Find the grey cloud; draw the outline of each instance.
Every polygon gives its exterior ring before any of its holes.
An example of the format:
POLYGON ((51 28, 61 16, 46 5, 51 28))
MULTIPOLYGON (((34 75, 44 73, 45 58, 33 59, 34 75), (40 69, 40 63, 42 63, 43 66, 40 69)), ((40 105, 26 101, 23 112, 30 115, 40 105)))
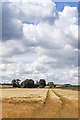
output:
POLYGON ((3 42, 8 40, 15 39, 21 39, 23 36, 22 25, 21 21, 16 17, 18 17, 16 7, 15 7, 10 3, 3 3, 2 6, 2 38, 3 42))
MULTIPOLYGON (((74 30, 72 29, 69 28, 75 25, 75 23, 71 22, 71 18, 68 20, 67 16, 64 12, 64 16, 58 16, 59 14, 55 16, 51 14, 53 13, 52 12, 56 14, 56 12, 51 8, 49 8, 53 10, 47 15, 48 11, 43 11, 44 15, 42 14, 41 13, 40 9, 39 9, 35 12, 36 8, 37 7, 33 8, 34 7, 29 8, 27 8, 31 6, 26 6, 27 4, 23 7, 24 6, 18 6, 20 5, 16 3, 14 4, 8 3, 4 3, 3 6, 3 41, 4 39, 3 48, 4 46, 3 55, 3 62, 7 65, 8 63, 12 66, 5 71, 9 71, 9 69, 13 72, 11 73, 10 73, 12 77, 18 77, 24 78, 29 75, 29 77, 34 76, 33 74, 36 74, 37 79, 40 77, 45 77, 45 73, 47 76, 47 72, 52 70, 53 74, 54 73, 54 69, 72 68, 77 67, 78 61, 77 51, 75 51, 75 47, 76 49, 78 48, 77 44, 78 42, 75 35, 74 36, 74 31, 76 28, 74 30), (32 56, 31 60, 31 64, 30 62, 29 59, 25 61, 24 60, 25 58, 22 56, 26 55, 24 56, 27 58, 29 54, 32 56), (24 21, 35 22, 34 25, 25 23, 22 26, 23 19, 24 21), (36 54, 34 60, 33 58, 33 54, 34 53, 36 54), (20 65, 21 63, 23 64, 17 67, 18 62, 20 65), (15 63, 15 69, 12 69, 14 66, 15 63), (31 65, 32 62, 33 63, 32 68, 31 65), (28 64, 28 67, 26 67, 26 64, 28 64), (37 25, 36 23, 39 21, 39 22, 37 25), (40 76, 42 72, 42 74, 44 75, 40 76), (22 57, 24 58, 23 59, 19 59, 22 58, 22 57), (23 73, 23 77, 21 76, 23 73), (36 13, 34 14, 33 14, 34 12, 36 13), (34 62, 35 60, 36 64, 34 62), (26 11, 29 10, 28 12, 26 11), (65 18, 63 17, 66 16, 65 18), (38 73, 38 78, 37 76, 38 73), (28 13, 29 11, 29 15, 28 13)), ((52 77, 49 78, 52 79, 58 80, 58 78, 54 77, 54 75, 52 75, 52 77)), ((70 16, 73 18, 76 16, 71 14, 74 14, 71 11, 70 16)), ((66 12, 68 9, 70 8, 66 8, 66 12)), ((42 10, 47 10, 43 8, 42 10)), ((63 15, 63 10, 62 13, 63 15)), ((76 31, 75 34, 77 33, 76 31)))
MULTIPOLYGON (((54 6, 50 0, 50 4, 46 4, 45 8, 44 5, 41 3, 36 2, 36 3, 32 1, 33 2, 19 3, 11 3, 3 2, 2 7, 2 22, 3 20, 2 25, 2 37, 3 41, 5 41, 13 39, 23 39, 24 35, 23 37, 23 27, 22 25, 23 21, 24 21, 32 23, 37 24, 42 21, 42 22, 46 21, 51 24, 55 21, 56 17, 56 10, 54 6)), ((47 0, 46 3, 48 2, 47 0)))
POLYGON ((10 58, 6 57, 2 57, 2 63, 8 64, 12 64, 16 62, 10 58))
POLYGON ((20 50, 20 48, 15 47, 12 49, 7 53, 5 54, 7 55, 2 55, 2 57, 11 57, 15 55, 20 55, 24 53, 25 53, 25 51, 23 52, 24 51, 20 50))

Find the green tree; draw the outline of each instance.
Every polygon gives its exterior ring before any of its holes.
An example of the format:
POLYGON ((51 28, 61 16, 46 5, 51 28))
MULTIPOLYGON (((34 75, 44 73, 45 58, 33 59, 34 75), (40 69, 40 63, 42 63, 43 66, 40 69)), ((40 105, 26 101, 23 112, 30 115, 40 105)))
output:
POLYGON ((52 88, 53 85, 54 87, 54 83, 52 82, 48 82, 48 84, 46 84, 52 88))
POLYGON ((18 79, 13 79, 12 82, 12 86, 15 87, 20 87, 20 80, 18 79))
POLYGON ((35 86, 35 88, 39 87, 39 83, 40 82, 36 81, 35 86))
POLYGON ((21 87, 24 88, 33 88, 34 86, 34 81, 31 79, 27 79, 25 80, 21 83, 21 87))
POLYGON ((52 86, 55 84, 52 82, 48 82, 48 84, 46 85, 52 86))
POLYGON ((40 87, 45 87, 46 86, 46 82, 45 79, 40 79, 39 84, 40 87))

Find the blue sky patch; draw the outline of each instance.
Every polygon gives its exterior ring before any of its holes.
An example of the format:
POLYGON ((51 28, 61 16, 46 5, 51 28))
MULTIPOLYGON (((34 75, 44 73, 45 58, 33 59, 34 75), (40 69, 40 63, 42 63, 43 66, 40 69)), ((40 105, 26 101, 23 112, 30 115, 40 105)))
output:
POLYGON ((78 7, 78 2, 55 2, 56 4, 56 10, 59 11, 63 11, 63 10, 65 6, 78 7))
POLYGON ((34 23, 32 22, 26 21, 21 22, 24 24, 33 24, 34 26, 34 23))

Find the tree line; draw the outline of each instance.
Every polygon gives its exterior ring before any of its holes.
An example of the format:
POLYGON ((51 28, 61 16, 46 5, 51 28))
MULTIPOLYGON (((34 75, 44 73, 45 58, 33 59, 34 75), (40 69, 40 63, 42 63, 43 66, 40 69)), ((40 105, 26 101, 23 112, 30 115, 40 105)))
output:
POLYGON ((46 84, 46 80, 45 79, 41 79, 38 81, 36 81, 36 84, 33 79, 27 79, 21 82, 21 80, 17 79, 13 79, 12 81, 12 85, 13 87, 24 88, 37 88, 38 87, 43 88, 47 85, 51 86, 55 84, 52 82, 48 82, 48 84, 46 84))

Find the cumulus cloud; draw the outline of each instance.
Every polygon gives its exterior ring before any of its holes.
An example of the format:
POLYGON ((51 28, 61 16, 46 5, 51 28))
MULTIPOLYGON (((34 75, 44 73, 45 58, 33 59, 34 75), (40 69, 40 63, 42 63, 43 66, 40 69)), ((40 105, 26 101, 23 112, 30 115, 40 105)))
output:
MULTIPOLYGON (((54 69, 65 69, 63 70, 70 69, 76 69, 78 65, 78 16, 78 12, 76 7, 65 6, 62 12, 57 12, 56 9, 56 4, 51 1, 45 0, 44 1, 44 2, 40 0, 30 0, 25 3, 23 2, 15 3, 17 2, 11 3, 3 3, 3 17, 2 15, 3 22, 2 26, 3 30, 2 32, 3 44, 2 51, 3 49, 3 56, 2 54, 3 60, 3 66, 7 69, 3 69, 5 76, 3 75, 4 80, 5 79, 11 79, 15 77, 19 77, 19 78, 23 79, 27 77, 31 77, 35 79, 39 79, 41 77, 52 80, 54 77, 54 80, 59 81, 59 79, 65 81, 63 76, 67 75, 67 73, 62 72, 59 77, 57 77, 59 73, 56 72, 56 75, 54 69), (49 76, 49 79, 46 77, 49 76)), ((71 81, 74 76, 71 72, 69 73, 73 75, 69 78, 71 81)), ((78 81, 76 77, 74 81, 78 81)), ((75 70, 72 71, 75 73, 75 70)))
POLYGON ((68 70, 64 69, 60 70, 61 69, 55 69, 55 70, 53 69, 52 71, 48 69, 47 73, 46 70, 45 66, 41 66, 41 64, 37 64, 35 61, 33 64, 25 64, 27 65, 23 64, 19 63, 20 64, 9 64, 5 65, 7 64, 2 64, 2 75, 3 81, 4 83, 5 79, 9 82, 10 81, 15 78, 15 79, 19 78, 19 79, 23 80, 27 78, 31 78, 35 80, 40 80, 38 79, 43 78, 47 80, 47 82, 52 81, 54 81, 55 84, 59 83, 60 84, 65 84, 67 83, 72 84, 77 84, 78 82, 78 77, 77 68, 69 69, 68 70), (72 82, 73 80, 73 83, 72 82))
POLYGON ((22 28, 23 30, 22 23, 26 21, 26 22, 30 22, 30 23, 32 22, 37 24, 38 22, 42 20, 43 21, 44 19, 47 20, 51 21, 55 16, 56 15, 55 10, 55 3, 53 6, 52 2, 47 0, 46 2, 35 1, 35 0, 33 2, 31 1, 26 2, 26 5, 24 2, 22 3, 23 2, 19 3, 11 3, 3 2, 2 7, 2 22, 3 20, 2 25, 2 38, 3 40, 16 39, 21 39, 23 37, 23 33, 22 28))
POLYGON ((17 18, 18 16, 18 12, 19 12, 17 8, 10 3, 2 3, 2 40, 5 41, 3 40, 7 41, 5 40, 16 39, 21 39, 23 35, 22 31, 22 27, 21 20, 17 18))
POLYGON ((70 68, 72 65, 77 66, 78 55, 77 51, 78 47, 78 33, 77 16, 77 8, 73 7, 73 8, 68 6, 66 7, 65 7, 63 11, 59 13, 59 19, 56 19, 52 27, 52 24, 49 24, 49 22, 40 22, 37 26, 30 24, 31 25, 25 24, 24 23, 23 31, 27 42, 27 38, 29 41, 33 41, 33 45, 37 45, 38 46, 36 51, 37 51, 40 56, 39 60, 44 61, 43 63, 50 63, 52 67, 56 66, 58 67, 59 65, 63 67, 64 66, 68 66, 69 64, 70 68), (42 58, 43 60, 40 59, 42 58), (49 62, 48 60, 49 58, 49 62), (55 59, 55 63, 54 61, 55 59), (45 62, 46 61, 48 62, 45 62))

